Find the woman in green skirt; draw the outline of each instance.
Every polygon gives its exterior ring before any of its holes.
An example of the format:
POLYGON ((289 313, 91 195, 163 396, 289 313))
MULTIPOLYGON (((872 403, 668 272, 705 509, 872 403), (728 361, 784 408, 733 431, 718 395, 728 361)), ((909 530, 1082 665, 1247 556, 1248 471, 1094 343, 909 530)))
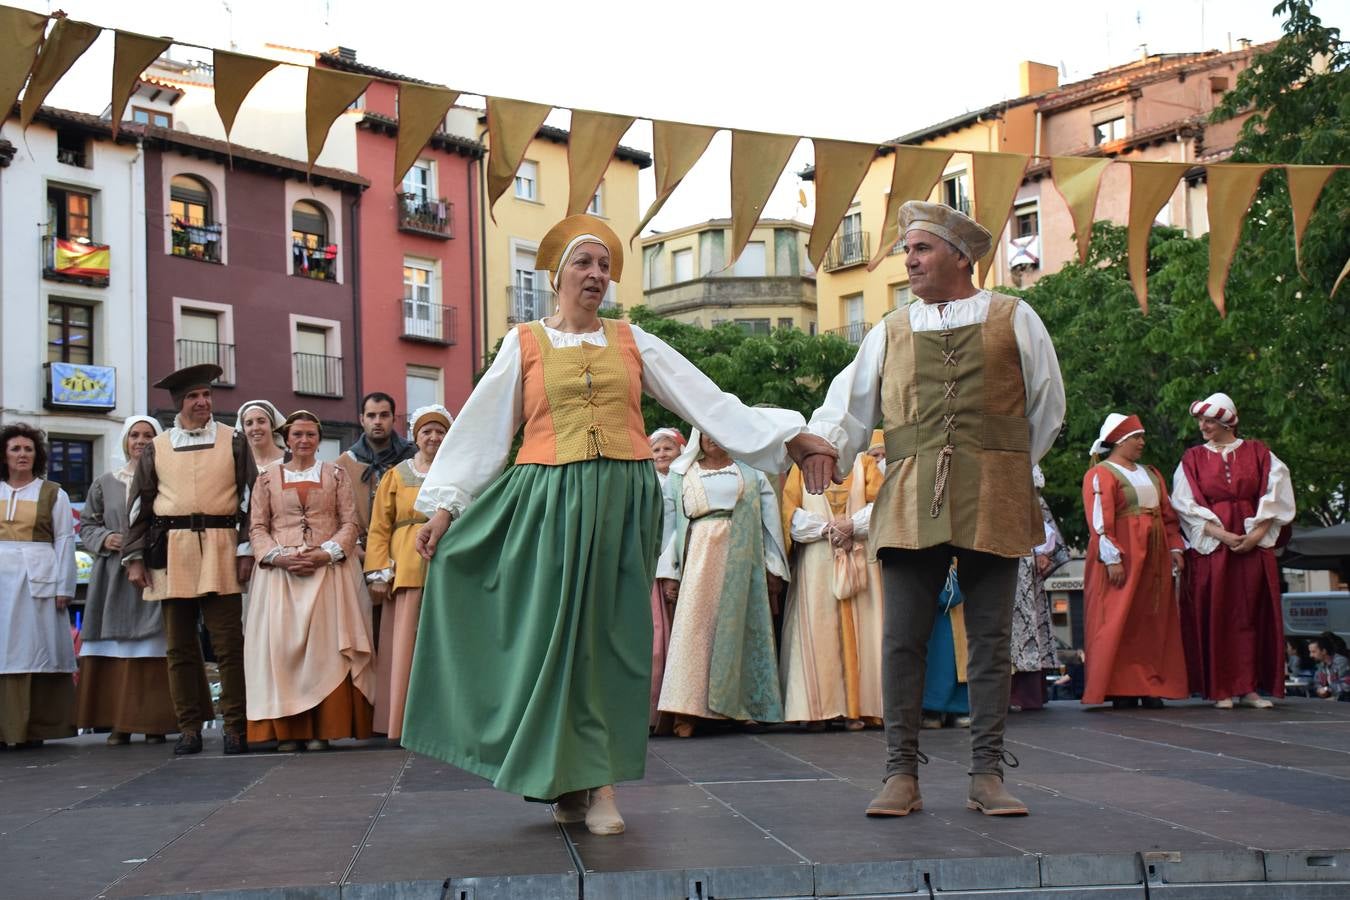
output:
POLYGON ((584 822, 596 834, 619 834, 625 827, 614 800, 613 783, 642 778, 645 765, 651 662, 650 593, 661 536, 661 500, 640 406, 644 391, 677 415, 700 426, 733 454, 764 470, 781 471, 788 457, 833 450, 808 433, 796 412, 748 407, 716 385, 666 343, 623 321, 598 317, 599 306, 623 271, 622 240, 599 219, 580 214, 561 221, 540 241, 536 265, 550 271, 559 306, 553 315, 508 331, 495 360, 453 423, 424 482, 415 507, 430 518, 418 536, 419 551, 430 561, 401 739, 404 746, 489 778, 500 789, 555 803, 554 816, 562 823, 584 822), (523 423, 523 441, 512 466, 507 467, 513 440, 523 423))

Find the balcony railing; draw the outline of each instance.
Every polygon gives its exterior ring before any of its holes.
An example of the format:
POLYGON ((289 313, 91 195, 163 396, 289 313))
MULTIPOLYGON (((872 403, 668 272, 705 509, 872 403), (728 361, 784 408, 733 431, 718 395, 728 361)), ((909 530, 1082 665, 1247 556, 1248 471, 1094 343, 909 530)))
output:
POLYGON ((108 245, 98 244, 83 238, 72 240, 62 239, 52 235, 42 237, 43 267, 43 277, 51 280, 105 287, 109 284, 110 249, 108 245))
POLYGON ((831 243, 824 260, 823 269, 829 271, 860 264, 866 263, 870 256, 870 234, 865 231, 843 231, 831 243))
POLYGON ((293 354, 295 370, 295 393, 324 397, 342 397, 342 361, 340 357, 309 353, 297 352, 293 354))
POLYGON ((508 321, 514 323, 534 321, 548 314, 554 301, 552 291, 512 286, 507 288, 508 298, 508 321))
POLYGON ((426 198, 417 194, 398 192, 397 197, 399 212, 398 226, 400 230, 446 239, 453 238, 453 203, 444 198, 434 199, 426 198))
POLYGON ((336 281, 338 258, 338 246, 333 244, 318 248, 310 248, 300 243, 293 243, 293 275, 319 280, 336 281))
POLYGON ((171 223, 172 249, 173 255, 215 263, 221 262, 220 243, 222 224, 195 219, 172 218, 171 223))
POLYGON ((181 369, 190 366, 202 364, 214 364, 221 368, 222 374, 214 384, 228 386, 235 385, 235 345, 204 341, 179 339, 176 343, 177 368, 181 369))
POLYGON ((57 159, 60 163, 89 169, 86 151, 73 148, 64 148, 58 147, 57 154, 57 159))
POLYGON ((403 325, 401 337, 408 340, 419 341, 444 345, 452 345, 456 343, 457 310, 452 307, 410 298, 404 298, 399 301, 403 325))
POLYGON ((855 322, 844 326, 828 330, 826 333, 838 336, 854 345, 859 345, 871 327, 871 323, 863 322, 855 322))

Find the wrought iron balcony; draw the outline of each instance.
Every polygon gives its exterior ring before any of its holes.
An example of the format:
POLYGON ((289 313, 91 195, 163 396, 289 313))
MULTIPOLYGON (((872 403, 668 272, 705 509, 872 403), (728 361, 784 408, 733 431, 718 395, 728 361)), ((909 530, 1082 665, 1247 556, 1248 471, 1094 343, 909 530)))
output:
POLYGON ((178 369, 201 364, 213 364, 221 367, 222 375, 214 383, 218 385, 231 386, 235 384, 235 345, 213 342, 179 339, 176 342, 176 360, 178 369))
POLYGON ((507 288, 508 300, 508 321, 514 323, 535 321, 550 313, 554 300, 553 291, 511 286, 507 288))
POLYGON ((854 345, 859 345, 871 327, 871 323, 863 322, 857 322, 829 330, 826 333, 838 336, 854 345))
POLYGON ((220 242, 223 224, 197 219, 176 218, 171 219, 172 254, 178 256, 215 263, 221 263, 220 242))
POLYGON ((293 354, 295 371, 295 393, 321 397, 341 398, 343 392, 342 385, 342 357, 297 352, 293 354))
POLYGON ((42 239, 43 267, 43 278, 50 280, 105 287, 109 284, 110 256, 110 246, 96 243, 84 238, 69 240, 46 234, 42 239))
POLYGON ((398 226, 400 230, 445 239, 453 239, 453 203, 444 198, 434 199, 411 193, 397 192, 396 198, 398 202, 398 226))
POLYGON ((401 338, 409 340, 445 345, 456 344, 457 310, 453 307, 405 297, 399 301, 402 324, 401 338))
POLYGON ((336 281, 338 258, 338 246, 333 244, 317 248, 311 248, 299 243, 292 243, 293 275, 318 280, 336 281))
POLYGON ((88 161, 88 156, 84 150, 67 147, 58 147, 57 152, 57 161, 63 164, 84 168, 89 168, 88 161))
POLYGON ((843 231, 831 243, 824 260, 823 269, 829 271, 866 263, 870 256, 870 233, 863 231, 843 231))

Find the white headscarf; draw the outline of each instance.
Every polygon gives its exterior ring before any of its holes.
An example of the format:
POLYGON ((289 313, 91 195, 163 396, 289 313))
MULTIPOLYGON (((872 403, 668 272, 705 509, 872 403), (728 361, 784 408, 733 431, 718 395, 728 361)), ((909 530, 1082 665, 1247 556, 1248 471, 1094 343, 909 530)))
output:
POLYGON ((264 411, 272 422, 273 442, 280 448, 284 448, 284 443, 278 431, 285 423, 285 418, 274 404, 266 400, 258 399, 247 401, 239 407, 234 430, 242 434, 244 429, 243 420, 247 410, 255 407, 264 411))
POLYGON ((557 270, 552 274, 551 283, 555 292, 559 289, 561 274, 571 256, 578 246, 584 243, 598 243, 608 251, 612 252, 602 239, 592 234, 582 234, 572 239, 565 247, 560 259, 557 270))
POLYGON ((152 417, 141 415, 135 415, 125 419, 120 435, 118 446, 118 453, 124 464, 118 469, 114 471, 114 476, 129 489, 136 465, 131 458, 127 446, 129 433, 136 424, 142 422, 149 424, 152 428, 156 436, 162 433, 162 427, 158 421, 152 417))
POLYGON ((702 456, 701 441, 701 434, 698 428, 692 427, 690 437, 683 452, 670 464, 669 474, 685 475, 690 467, 702 456))

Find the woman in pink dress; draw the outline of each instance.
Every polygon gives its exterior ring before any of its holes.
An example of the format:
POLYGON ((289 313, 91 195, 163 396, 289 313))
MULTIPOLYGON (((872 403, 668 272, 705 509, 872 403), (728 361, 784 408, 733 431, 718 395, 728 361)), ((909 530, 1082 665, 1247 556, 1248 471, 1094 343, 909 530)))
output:
POLYGON ((1230 396, 1218 392, 1190 407, 1206 443, 1187 449, 1174 475, 1173 502, 1188 543, 1186 581, 1182 605, 1182 624, 1191 692, 1200 693, 1224 710, 1238 704, 1259 709, 1274 706, 1263 694, 1279 698, 1284 696, 1284 643, 1278 570, 1273 550, 1280 532, 1295 516, 1295 499, 1288 469, 1262 442, 1237 437, 1238 414, 1230 396))
MULTIPOLYGON (((653 586, 651 598, 653 625, 653 656, 652 679, 649 718, 649 728, 654 733, 669 733, 671 729, 671 717, 661 715, 657 709, 664 673, 667 651, 670 639, 672 609, 675 589, 673 585, 663 585, 659 579, 653 586), (671 597, 666 597, 667 589, 671 591, 671 597)), ((683 452, 686 442, 682 434, 676 428, 662 427, 651 433, 649 439, 659 483, 663 487, 673 461, 683 452)))

